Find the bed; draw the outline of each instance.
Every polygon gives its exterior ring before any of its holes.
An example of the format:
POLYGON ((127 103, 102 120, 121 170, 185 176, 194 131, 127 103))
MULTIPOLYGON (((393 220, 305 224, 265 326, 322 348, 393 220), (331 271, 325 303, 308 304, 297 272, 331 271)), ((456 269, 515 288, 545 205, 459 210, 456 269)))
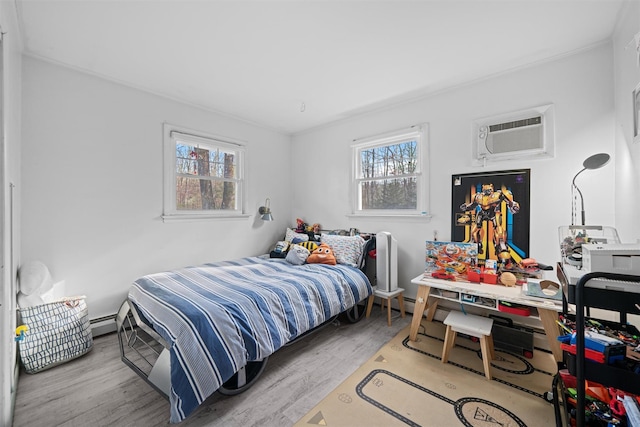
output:
POLYGON ((116 317, 121 357, 124 362, 170 401, 170 422, 177 423, 185 419, 209 396, 217 391, 224 394, 237 394, 251 386, 261 373, 269 356, 282 347, 332 321, 343 312, 351 322, 359 321, 364 311, 364 303, 373 290, 366 275, 358 267, 342 264, 331 265, 317 264, 292 265, 282 258, 250 257, 231 261, 218 262, 143 276, 134 282, 116 317))

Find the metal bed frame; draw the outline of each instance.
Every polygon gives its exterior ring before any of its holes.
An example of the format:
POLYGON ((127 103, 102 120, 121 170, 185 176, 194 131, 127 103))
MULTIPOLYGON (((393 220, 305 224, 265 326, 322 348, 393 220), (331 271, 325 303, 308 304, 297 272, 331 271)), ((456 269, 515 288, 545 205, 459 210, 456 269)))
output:
MULTIPOLYGON (((168 400, 171 388, 169 345, 162 337, 143 321, 134 304, 125 299, 116 316, 117 330, 121 359, 128 366, 153 388, 168 400)), ((265 369, 269 357, 259 361, 249 362, 217 389, 219 393, 227 396, 240 394, 250 388, 257 380, 265 369)), ((356 323, 364 317, 367 299, 365 299, 342 313, 349 323, 356 323)), ((289 342, 285 346, 291 345, 337 320, 339 314, 326 321, 289 342)))

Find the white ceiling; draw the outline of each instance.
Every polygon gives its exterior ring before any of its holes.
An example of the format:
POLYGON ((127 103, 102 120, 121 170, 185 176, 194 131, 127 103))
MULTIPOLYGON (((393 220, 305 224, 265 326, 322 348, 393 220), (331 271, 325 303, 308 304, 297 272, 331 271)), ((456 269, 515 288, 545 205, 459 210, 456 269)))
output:
POLYGON ((16 0, 25 53, 86 71, 109 79, 289 133, 295 133, 361 113, 584 48, 610 39, 623 5, 623 0, 534 0, 326 1, 230 1, 214 0, 186 1, 16 0))

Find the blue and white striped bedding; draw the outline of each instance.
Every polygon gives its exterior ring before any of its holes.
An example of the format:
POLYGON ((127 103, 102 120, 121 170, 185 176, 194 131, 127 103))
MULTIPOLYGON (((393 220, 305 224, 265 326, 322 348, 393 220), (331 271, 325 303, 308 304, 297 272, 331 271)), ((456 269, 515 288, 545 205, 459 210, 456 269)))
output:
POLYGON ((157 332, 170 344, 171 376, 171 423, 182 421, 222 384, 249 361, 262 360, 295 338, 368 297, 373 291, 365 275, 356 268, 339 264, 334 266, 318 264, 292 265, 281 259, 251 257, 237 260, 213 263, 145 276, 135 281, 129 292, 129 298, 157 332))

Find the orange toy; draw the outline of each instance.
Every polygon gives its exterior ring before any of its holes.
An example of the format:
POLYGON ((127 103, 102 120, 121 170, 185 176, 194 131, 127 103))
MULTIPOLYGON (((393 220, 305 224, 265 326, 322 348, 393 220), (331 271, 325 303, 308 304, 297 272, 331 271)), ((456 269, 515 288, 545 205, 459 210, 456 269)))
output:
POLYGON ((325 243, 321 243, 309 256, 306 261, 309 263, 315 263, 332 265, 336 265, 336 259, 334 254, 331 248, 325 243))

